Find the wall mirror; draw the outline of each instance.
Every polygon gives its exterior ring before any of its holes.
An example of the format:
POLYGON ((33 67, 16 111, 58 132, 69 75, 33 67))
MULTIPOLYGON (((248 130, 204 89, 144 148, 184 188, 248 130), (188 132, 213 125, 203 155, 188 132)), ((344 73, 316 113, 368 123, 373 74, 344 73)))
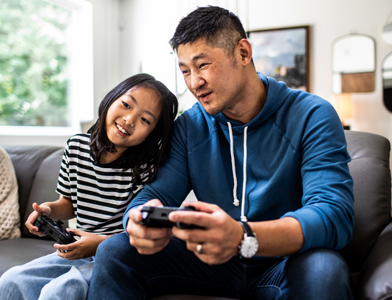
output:
POLYGON ((370 92, 374 91, 375 85, 375 43, 373 39, 365 35, 353 34, 340 37, 333 42, 332 49, 332 89, 334 94, 370 92))
POLYGON ((383 93, 383 101, 386 108, 391 112, 392 112, 392 53, 391 53, 387 55, 382 64, 382 73, 383 93))
POLYGON ((388 23, 384 28, 382 32, 382 37, 385 43, 392 45, 392 23, 388 23))

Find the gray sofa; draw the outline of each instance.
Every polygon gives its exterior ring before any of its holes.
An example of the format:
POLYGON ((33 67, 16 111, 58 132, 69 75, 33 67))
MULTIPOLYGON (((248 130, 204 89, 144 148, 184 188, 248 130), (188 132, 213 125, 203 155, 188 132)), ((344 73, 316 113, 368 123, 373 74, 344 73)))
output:
MULTIPOLYGON (((391 211, 391 177, 389 161, 390 153, 390 144, 388 140, 378 135, 367 133, 351 131, 346 131, 349 152, 352 158, 349 167, 354 180, 355 208, 355 225, 351 242, 341 251, 349 266, 352 273, 352 287, 356 299, 392 299, 392 234, 391 211)), ((19 186, 22 237, 20 239, 0 241, 0 275, 10 267, 27 262, 35 258, 54 251, 53 242, 35 237, 28 232, 23 224, 32 209, 30 205, 34 202, 40 203, 57 199, 55 190, 63 149, 55 147, 40 146, 36 147, 3 146, 9 154, 13 162, 15 168, 19 186)), ((202 300, 221 299, 225 298, 182 295, 165 295, 167 296, 156 297, 155 300, 198 299, 202 300)))
POLYGON ((58 199, 58 195, 55 191, 62 156, 64 149, 58 147, 40 146, 2 146, 8 153, 12 161, 15 170, 19 188, 19 208, 21 224, 21 239, 0 240, 0 275, 13 266, 23 264, 31 260, 49 253, 55 252, 54 243, 48 238, 40 238, 30 233, 24 225, 25 220, 33 210, 32 205, 33 202, 41 203, 58 199))

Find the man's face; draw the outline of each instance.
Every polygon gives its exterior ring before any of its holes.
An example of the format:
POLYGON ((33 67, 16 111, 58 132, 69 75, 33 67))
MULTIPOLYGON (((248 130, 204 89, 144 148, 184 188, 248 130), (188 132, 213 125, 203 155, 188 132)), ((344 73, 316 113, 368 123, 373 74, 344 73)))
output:
POLYGON ((212 47, 206 44, 204 39, 199 39, 191 44, 189 43, 178 46, 178 52, 179 66, 183 74, 186 84, 188 88, 209 114, 214 115, 223 112, 233 110, 241 99, 242 85, 243 78, 242 73, 242 69, 238 63, 239 55, 235 52, 232 57, 228 57, 222 48, 212 47))

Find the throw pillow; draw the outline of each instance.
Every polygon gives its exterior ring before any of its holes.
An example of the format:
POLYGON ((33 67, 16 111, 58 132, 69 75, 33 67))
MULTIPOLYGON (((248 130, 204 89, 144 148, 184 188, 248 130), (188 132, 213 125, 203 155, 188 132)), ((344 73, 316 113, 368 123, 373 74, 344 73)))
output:
POLYGON ((14 168, 11 160, 9 156, 5 150, 0 146, 0 240, 5 239, 9 239, 18 238, 21 236, 20 227, 19 206, 18 199, 18 186, 14 168))

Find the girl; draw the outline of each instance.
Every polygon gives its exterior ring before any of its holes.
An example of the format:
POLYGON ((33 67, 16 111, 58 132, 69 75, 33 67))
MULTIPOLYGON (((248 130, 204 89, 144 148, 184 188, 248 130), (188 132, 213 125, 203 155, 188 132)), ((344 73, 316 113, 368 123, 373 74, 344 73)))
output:
POLYGON ((123 81, 107 94, 100 105, 98 119, 86 134, 77 134, 68 140, 62 160, 57 189, 61 197, 57 201, 33 205, 34 211, 28 218, 25 224, 32 233, 41 236, 46 235, 33 225, 39 215, 45 215, 54 220, 58 218, 64 220, 76 217, 77 225, 73 233, 80 237, 78 241, 67 245, 54 244, 57 252, 37 259, 24 265, 11 268, 0 279, 0 299, 86 299, 89 280, 91 275, 95 252, 99 244, 109 236, 123 231, 122 216, 131 199, 143 188, 145 183, 151 182, 156 176, 160 165, 166 161, 169 155, 171 134, 174 120, 177 114, 178 104, 176 97, 159 81, 147 74, 138 74, 123 81))

